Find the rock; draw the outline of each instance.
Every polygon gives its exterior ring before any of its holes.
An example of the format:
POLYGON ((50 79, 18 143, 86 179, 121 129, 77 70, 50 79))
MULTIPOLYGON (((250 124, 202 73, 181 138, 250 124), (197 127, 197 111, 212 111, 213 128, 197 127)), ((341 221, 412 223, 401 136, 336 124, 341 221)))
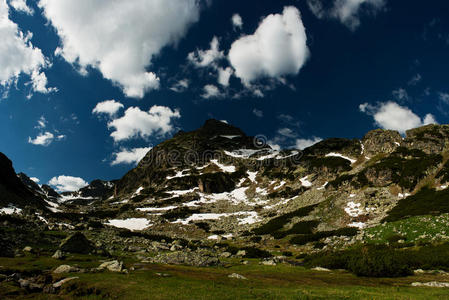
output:
POLYGON ((171 277, 171 275, 166 273, 154 273, 158 276, 163 277, 171 277))
POLYGON ((319 271, 321 271, 328 272, 332 270, 326 268, 320 267, 315 267, 310 270, 319 271))
POLYGON ((64 284, 67 282, 71 281, 72 280, 78 279, 80 277, 68 277, 70 278, 66 278, 61 280, 57 282, 52 285, 54 289, 55 288, 59 288, 64 284))
POLYGON ((220 257, 227 258, 231 257, 232 254, 229 252, 224 252, 220 254, 220 257))
POLYGON ((244 260, 240 262, 244 265, 248 265, 249 263, 249 261, 245 260, 244 260))
POLYGON ((73 267, 69 265, 60 265, 60 266, 56 268, 53 272, 53 273, 58 274, 64 273, 77 272, 79 271, 79 269, 75 267, 73 267))
POLYGON ((274 260, 265 260, 261 262, 262 265, 273 266, 277 265, 276 264, 274 260))
POLYGON ((246 255, 246 251, 244 250, 239 250, 236 254, 236 256, 243 257, 246 255))
POLYGON ((415 287, 424 287, 422 286, 429 287, 448 288, 449 288, 449 283, 445 282, 439 282, 433 281, 431 282, 424 282, 426 283, 418 282, 413 282, 411 285, 415 287))
POLYGON ((220 264, 220 262, 218 258, 212 255, 206 250, 196 250, 198 251, 188 252, 182 251, 166 253, 162 253, 152 258, 151 257, 151 262, 155 263, 168 264, 181 265, 185 265, 201 267, 212 266, 216 266, 220 264))
POLYGON ((19 279, 18 282, 21 288, 23 288, 31 292, 41 292, 44 286, 45 285, 41 284, 35 283, 30 280, 23 279, 19 279))
POLYGON ((235 273, 228 275, 229 278, 233 278, 243 280, 247 280, 247 278, 243 276, 236 273, 235 273))
POLYGON ((29 253, 33 252, 33 248, 29 246, 27 246, 23 248, 23 252, 28 252, 29 253))
POLYGON ((98 268, 98 270, 102 270, 106 269, 112 272, 122 272, 123 270, 123 263, 118 261, 119 260, 113 260, 115 261, 110 261, 102 263, 98 268))
POLYGON ((366 134, 362 140, 362 144, 364 148, 364 152, 363 154, 370 157, 380 153, 391 153, 396 150, 396 148, 400 146, 403 141, 401 136, 398 131, 377 129, 371 131, 366 134))
POLYGON ((63 259, 64 257, 63 252, 61 250, 57 250, 53 255, 52 258, 57 259, 63 259))
POLYGON ((64 240, 61 244, 59 249, 65 252, 83 254, 88 254, 92 252, 95 248, 92 243, 92 242, 87 239, 82 233, 78 232, 77 232, 64 240))

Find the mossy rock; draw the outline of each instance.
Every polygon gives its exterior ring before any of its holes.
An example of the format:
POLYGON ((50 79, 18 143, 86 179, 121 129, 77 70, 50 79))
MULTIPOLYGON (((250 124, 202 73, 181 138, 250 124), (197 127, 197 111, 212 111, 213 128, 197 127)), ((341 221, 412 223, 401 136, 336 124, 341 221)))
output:
POLYGON ((78 232, 76 232, 76 233, 66 238, 60 245, 60 250, 64 252, 74 253, 81 254, 88 254, 94 251, 96 249, 95 248, 92 242, 87 239, 82 233, 78 232))

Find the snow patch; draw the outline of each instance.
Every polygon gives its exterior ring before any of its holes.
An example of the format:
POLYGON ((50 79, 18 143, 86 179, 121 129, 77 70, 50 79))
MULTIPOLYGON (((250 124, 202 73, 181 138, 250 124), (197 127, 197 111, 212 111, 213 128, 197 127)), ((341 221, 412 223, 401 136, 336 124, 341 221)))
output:
POLYGON ((356 162, 357 161, 341 154, 332 152, 328 154, 327 153, 326 157, 339 157, 347 160, 351 162, 351 164, 352 164, 356 162))
POLYGON ((148 220, 144 218, 129 218, 127 219, 121 219, 123 220, 116 219, 110 220, 105 224, 108 225, 113 226, 119 228, 123 228, 131 230, 142 230, 147 228, 151 225, 149 220, 148 220))
POLYGON ((0 213, 3 213, 8 215, 17 214, 21 214, 22 210, 22 209, 15 207, 11 205, 10 206, 3 208, 0 209, 0 213))
POLYGON ((304 177, 300 179, 301 184, 305 187, 311 187, 312 185, 312 184, 307 178, 309 177, 307 176, 304 177))
POLYGON ((253 172, 247 171, 248 177, 252 182, 256 182, 256 177, 258 173, 259 172, 253 172))
POLYGON ((144 212, 155 211, 166 211, 178 208, 178 206, 169 206, 165 207, 150 207, 140 208, 136 208, 136 210, 144 212))
POLYGON ((366 224, 362 222, 353 222, 347 225, 350 227, 355 227, 361 229, 362 229, 367 226, 366 225, 366 224))
POLYGON ((344 209, 347 214, 352 217, 357 217, 363 213, 363 210, 359 207, 361 207, 361 204, 350 201, 349 203, 348 201, 346 208, 344 209))
POLYGON ((232 173, 236 171, 236 170, 235 166, 226 166, 218 162, 218 160, 211 160, 211 162, 218 166, 223 172, 227 172, 232 173))

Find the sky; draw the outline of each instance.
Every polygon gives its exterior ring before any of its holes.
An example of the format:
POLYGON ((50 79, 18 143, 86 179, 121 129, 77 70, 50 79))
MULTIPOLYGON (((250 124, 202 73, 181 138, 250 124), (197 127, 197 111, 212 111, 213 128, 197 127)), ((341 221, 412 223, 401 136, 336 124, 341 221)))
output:
POLYGON ((132 1, 110 0, 0 0, 0 150, 11 159, 17 172, 23 172, 41 184, 49 183, 60 191, 75 190, 98 178, 108 180, 121 178, 154 146, 181 130, 188 131, 198 128, 209 118, 224 120, 251 135, 263 135, 274 148, 304 148, 329 137, 362 138, 369 130, 380 128, 396 130, 403 134, 409 129, 432 123, 448 124, 449 90, 449 1, 337 0, 247 0, 136 0, 132 1))

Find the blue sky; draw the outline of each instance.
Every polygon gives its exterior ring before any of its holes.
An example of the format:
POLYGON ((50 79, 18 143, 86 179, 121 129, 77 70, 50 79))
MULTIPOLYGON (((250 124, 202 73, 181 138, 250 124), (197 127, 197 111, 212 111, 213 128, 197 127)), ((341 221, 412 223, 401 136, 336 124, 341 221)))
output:
POLYGON ((50 182, 61 190, 72 189, 97 178, 109 180, 122 177, 148 149, 180 130, 195 130, 209 118, 225 120, 252 135, 264 134, 273 145, 285 148, 303 147, 321 139, 332 137, 360 138, 372 128, 386 128, 400 131, 430 123, 447 123, 449 99, 449 2, 436 0, 424 5, 422 1, 369 0, 297 1, 171 0, 99 1, 42 0, 38 1, 0 0, 0 94, 0 150, 13 160, 15 169, 38 179, 41 184, 50 182))

